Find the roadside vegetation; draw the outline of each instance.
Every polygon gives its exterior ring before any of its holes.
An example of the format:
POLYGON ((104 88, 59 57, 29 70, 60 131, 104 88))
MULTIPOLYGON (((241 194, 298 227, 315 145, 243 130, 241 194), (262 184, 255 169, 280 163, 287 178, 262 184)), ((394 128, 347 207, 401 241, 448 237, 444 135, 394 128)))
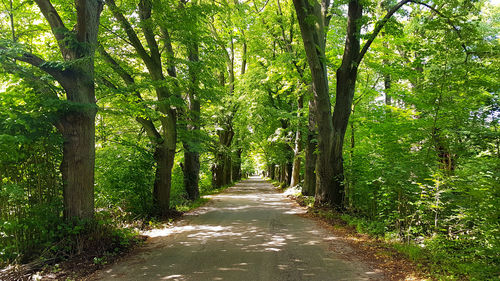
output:
POLYGON ((490 1, 434 0, 267 1, 91 0, 64 1, 60 0, 0 0, 0 268, 53 265, 82 254, 98 265, 110 262, 114 254, 126 251, 143 240, 137 230, 166 223, 205 201, 201 197, 256 173, 276 181, 281 188, 293 187, 317 210, 323 210, 360 231, 388 241, 417 264, 424 264, 432 278, 451 280, 494 280, 500 277, 500 166, 499 31, 500 7, 490 1))

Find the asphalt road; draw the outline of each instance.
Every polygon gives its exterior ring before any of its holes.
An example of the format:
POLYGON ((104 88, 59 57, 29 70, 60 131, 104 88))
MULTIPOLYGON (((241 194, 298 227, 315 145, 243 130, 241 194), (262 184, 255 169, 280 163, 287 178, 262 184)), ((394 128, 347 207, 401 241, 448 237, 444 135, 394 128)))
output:
POLYGON ((270 184, 256 176, 240 183, 221 194, 212 196, 212 200, 208 205, 189 214, 173 227, 154 230, 147 234, 151 237, 143 248, 112 266, 101 271, 94 275, 93 280, 232 280, 236 281, 259 280, 385 280, 383 274, 356 258, 345 254, 353 251, 348 246, 312 220, 299 216, 304 210, 293 203, 282 194, 276 192, 270 184))

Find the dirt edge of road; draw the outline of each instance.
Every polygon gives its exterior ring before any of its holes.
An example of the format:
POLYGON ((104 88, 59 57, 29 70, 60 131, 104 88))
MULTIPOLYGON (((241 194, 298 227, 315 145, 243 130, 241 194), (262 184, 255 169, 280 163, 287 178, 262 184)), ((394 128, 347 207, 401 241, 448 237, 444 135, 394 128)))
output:
MULTIPOLYGON (((353 248, 353 252, 342 253, 342 257, 348 260, 357 258, 375 268, 383 270, 385 275, 389 280, 394 281, 398 280, 419 281, 430 280, 422 271, 418 270, 418 266, 402 254, 398 252, 386 242, 368 235, 357 232, 355 228, 349 225, 339 217, 327 217, 323 214, 330 211, 326 209, 319 209, 307 207, 302 197, 286 196, 292 201, 297 204, 298 207, 306 209, 306 213, 299 215, 314 220, 322 227, 340 239, 339 240, 347 244, 353 248)), ((330 245, 330 250, 334 250, 338 253, 338 240, 333 240, 330 245)))

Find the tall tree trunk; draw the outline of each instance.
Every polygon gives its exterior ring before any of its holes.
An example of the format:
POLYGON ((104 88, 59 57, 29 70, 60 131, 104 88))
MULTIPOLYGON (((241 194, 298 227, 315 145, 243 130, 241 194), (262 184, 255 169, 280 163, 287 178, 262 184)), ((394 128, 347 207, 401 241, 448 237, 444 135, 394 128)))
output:
POLYGON ((285 166, 284 165, 285 171, 285 180, 286 186, 290 186, 292 177, 293 163, 294 162, 287 162, 285 166))
POLYGON ((189 55, 188 57, 190 62, 189 71, 191 85, 188 93, 186 99, 188 107, 187 120, 187 128, 189 139, 183 141, 184 153, 184 163, 183 168, 184 182, 184 186, 188 196, 189 200, 196 200, 199 196, 199 186, 200 156, 198 151, 200 144, 199 138, 200 124, 200 102, 198 96, 199 89, 198 84, 198 71, 197 64, 199 60, 198 42, 193 42, 189 49, 189 55))
POLYGON ((199 198, 199 172, 200 168, 199 153, 191 150, 191 148, 188 144, 184 144, 184 154, 183 177, 184 185, 187 195, 188 195, 188 199, 193 201, 199 198))
POLYGON ((323 204, 329 204, 336 208, 342 208, 343 192, 343 164, 342 151, 344 137, 350 114, 359 64, 374 40, 384 26, 396 11, 412 0, 402 0, 392 7, 380 21, 376 23, 374 29, 362 49, 360 49, 360 40, 359 36, 362 25, 360 21, 362 14, 362 6, 359 0, 349 0, 348 7, 347 32, 343 57, 341 66, 337 71, 336 99, 333 116, 330 115, 330 104, 325 54, 326 32, 329 22, 328 12, 330 5, 330 0, 321 0, 321 4, 314 0, 293 0, 300 28, 309 67, 311 73, 316 113, 316 119, 318 131, 318 152, 316 171, 317 178, 316 187, 316 203, 323 204))
MULTIPOLYGON (((95 118, 97 110, 95 98, 94 77, 94 55, 98 31, 100 14, 102 10, 102 2, 95 0, 75 0, 76 14, 76 26, 70 31, 63 22, 59 14, 49 0, 34 0, 47 21, 58 44, 61 55, 68 66, 63 70, 53 67, 42 59, 33 54, 25 53, 12 58, 26 62, 41 69, 54 77, 65 90, 67 99, 71 103, 75 105, 62 114, 56 125, 63 137, 63 159, 60 167, 63 181, 63 192, 64 216, 68 221, 75 218, 84 219, 92 219, 94 212, 94 174, 95 152, 95 118), (75 48, 73 44, 81 44, 86 48, 75 48)), ((16 41, 16 33, 12 30, 13 41, 16 41)))
POLYGON ((231 183, 232 181, 232 160, 230 155, 228 154, 227 153, 224 157, 223 168, 223 185, 227 185, 231 183))
POLYGON ((298 185, 300 180, 301 157, 300 154, 302 150, 302 138, 301 121, 303 105, 303 95, 300 95, 297 102, 298 107, 297 110, 297 121, 298 119, 295 141, 294 156, 290 185, 292 187, 298 185))
POLYGON ((274 164, 270 164, 268 168, 269 172, 268 171, 269 177, 270 179, 274 180, 275 178, 275 169, 274 164))
POLYGON ((95 128, 94 121, 97 110, 93 109, 86 112, 67 112, 60 122, 59 130, 62 134, 64 140, 63 147, 63 156, 61 164, 61 169, 63 184, 64 217, 68 219, 77 218, 92 218, 94 210, 94 173, 95 151, 95 128))
POLYGON ((168 216, 170 209, 169 203, 170 203, 171 184, 172 174, 172 169, 174 161, 175 154, 175 150, 170 149, 164 145, 157 146, 154 156, 157 164, 155 175, 153 194, 153 201, 159 215, 162 216, 168 216))
POLYGON ((358 61, 360 50, 360 40, 359 35, 361 27, 359 20, 362 18, 362 7, 358 0, 349 2, 347 37, 344 52, 343 60, 341 65, 337 72, 336 101, 333 116, 333 125, 334 129, 333 133, 332 152, 332 161, 333 175, 332 190, 333 194, 331 202, 335 207, 340 208, 343 206, 344 179, 343 160, 343 146, 344 138, 351 112, 357 76, 358 66, 358 61))
MULTIPOLYGON (((141 118, 137 118, 145 128, 157 147, 160 145, 161 149, 155 151, 158 171, 155 181, 153 196, 153 200, 158 208, 158 213, 166 216, 169 212, 169 205, 171 182, 171 176, 176 148, 177 138, 177 108, 169 102, 171 98, 180 99, 179 91, 173 91, 164 84, 166 78, 163 72, 162 54, 156 39, 155 29, 151 23, 153 2, 150 0, 143 0, 138 2, 138 14, 140 21, 140 26, 149 51, 146 50, 142 42, 131 24, 124 16, 116 5, 115 0, 108 0, 106 3, 116 19, 120 24, 124 32, 126 33, 130 43, 143 62, 145 67, 148 71, 150 79, 154 83, 154 87, 158 103, 158 110, 163 114, 160 118, 162 128, 161 133, 156 130, 151 120, 144 120, 141 118)), ((159 31, 161 31, 165 49, 167 71, 168 75, 175 78, 176 74, 174 59, 174 54, 168 29, 164 25, 160 25, 159 31)))
POLYGON ((325 9, 328 9, 329 1, 323 1, 321 4, 315 1, 311 3, 309 0, 293 0, 300 28, 309 67, 311 72, 313 96, 315 103, 315 112, 318 134, 318 148, 319 152, 316 163, 316 187, 315 202, 318 204, 333 203, 334 195, 338 192, 333 190, 332 185, 334 174, 333 166, 331 165, 332 151, 333 128, 326 62, 325 56, 326 32, 328 22, 325 9), (315 22, 311 22, 310 17, 315 17, 315 22))
POLYGON ((307 140, 305 155, 305 170, 303 195, 313 196, 315 195, 316 183, 315 167, 316 165, 316 147, 317 149, 316 140, 316 131, 314 119, 314 100, 310 99, 309 104, 308 130, 307 140))
POLYGON ((215 163, 212 167, 212 185, 214 188, 218 188, 223 186, 224 184, 224 180, 223 176, 224 166, 223 162, 224 160, 224 155, 221 153, 217 153, 216 156, 215 163))
POLYGON ((232 177, 233 181, 237 181, 241 180, 242 176, 242 172, 241 170, 242 164, 241 160, 242 150, 241 148, 238 148, 236 152, 236 157, 233 161, 232 177))

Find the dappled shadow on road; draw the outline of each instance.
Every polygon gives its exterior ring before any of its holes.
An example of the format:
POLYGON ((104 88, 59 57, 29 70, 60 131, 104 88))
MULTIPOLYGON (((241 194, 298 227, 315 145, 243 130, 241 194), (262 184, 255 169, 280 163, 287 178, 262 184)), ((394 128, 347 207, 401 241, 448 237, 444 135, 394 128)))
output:
POLYGON ((383 279, 381 273, 373 271, 361 264, 353 261, 347 262, 341 260, 333 253, 327 251, 327 241, 336 239, 317 227, 312 221, 293 215, 305 211, 294 206, 280 194, 275 192, 271 186, 260 179, 252 178, 229 189, 225 193, 212 196, 213 202, 209 205, 189 214, 187 218, 174 227, 154 230, 149 233, 150 241, 141 253, 103 272, 103 280, 332 280, 368 280, 383 279))

